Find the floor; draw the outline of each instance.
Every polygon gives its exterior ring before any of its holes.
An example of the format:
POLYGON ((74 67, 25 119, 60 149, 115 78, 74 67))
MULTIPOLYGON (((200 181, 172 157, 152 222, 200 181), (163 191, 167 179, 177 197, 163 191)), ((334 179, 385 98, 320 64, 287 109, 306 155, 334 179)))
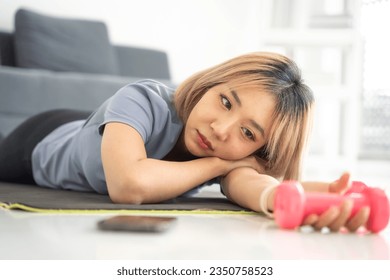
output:
MULTIPOLYGON (((189 215, 177 215, 177 221, 172 228, 163 233, 148 233, 112 232, 102 231, 97 228, 97 223, 103 219, 112 216, 112 214, 89 214, 81 215, 59 214, 44 214, 30 213, 21 211, 0 209, 0 260, 27 260, 31 259, 46 260, 52 259, 73 260, 110 260, 130 259, 137 260, 189 259, 196 260, 224 260, 231 259, 252 260, 256 259, 277 260, 300 260, 304 259, 323 260, 390 260, 390 226, 378 234, 344 233, 315 232, 307 228, 291 231, 279 229, 273 221, 258 215, 239 214, 229 215, 209 215, 205 214, 189 215)), ((363 176, 382 183, 390 182, 388 169, 384 167, 380 175, 377 167, 373 177, 363 176)))
POLYGON ((112 215, 63 215, 30 213, 18 211, 0 210, 0 259, 17 260, 24 259, 74 259, 78 260, 89 259, 93 260, 102 259, 106 260, 133 259, 141 260, 172 259, 240 259, 244 260, 255 259, 280 260, 293 259, 346 259, 353 260, 357 259, 370 260, 389 259, 390 243, 390 226, 379 234, 364 235, 360 234, 312 232, 308 229, 290 231, 278 229, 273 222, 261 216, 253 215, 179 215, 177 221, 172 228, 163 233, 146 233, 112 232, 102 231, 97 228, 97 222, 112 215))

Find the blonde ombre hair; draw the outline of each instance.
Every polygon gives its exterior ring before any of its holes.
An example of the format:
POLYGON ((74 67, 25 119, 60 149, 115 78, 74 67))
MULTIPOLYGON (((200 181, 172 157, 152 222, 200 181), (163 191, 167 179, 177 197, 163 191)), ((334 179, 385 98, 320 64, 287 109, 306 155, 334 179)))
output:
POLYGON ((263 160, 268 174, 284 180, 300 180, 302 159, 306 144, 312 117, 312 110, 314 99, 311 89, 303 83, 300 71, 296 64, 288 58, 280 54, 263 52, 258 52, 240 56, 195 74, 180 84, 176 91, 174 101, 179 115, 185 124, 190 113, 196 104, 209 89, 220 84, 226 84, 233 88, 249 86, 255 86, 261 91, 266 91, 274 97, 276 102, 271 129, 266 144, 254 154, 263 160))

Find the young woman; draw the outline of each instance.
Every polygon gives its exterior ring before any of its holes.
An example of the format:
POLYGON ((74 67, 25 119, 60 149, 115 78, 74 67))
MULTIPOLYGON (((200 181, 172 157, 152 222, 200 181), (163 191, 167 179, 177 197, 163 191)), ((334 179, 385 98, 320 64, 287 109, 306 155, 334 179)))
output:
MULTIPOLYGON (((282 180, 300 180, 302 156, 309 131, 314 99, 311 90, 302 82, 299 70, 294 62, 284 56, 272 53, 252 53, 235 58, 194 75, 182 83, 175 91, 155 81, 147 80, 125 86, 103 104, 87 118, 86 113, 67 110, 55 110, 32 117, 13 132, 0 145, 0 179, 15 182, 35 183, 45 187, 96 192, 109 195, 114 203, 156 203, 188 193, 205 183, 219 181, 224 194, 232 201, 244 207, 271 215, 275 189, 282 180)), ((326 226, 335 231, 344 226, 353 231, 365 224, 368 218, 369 208, 361 209, 353 218, 349 218, 352 206, 349 200, 340 207, 333 207, 320 216, 311 215, 303 222, 319 229, 326 226)), ((349 174, 344 174, 335 183, 301 182, 306 191, 343 192, 349 187, 349 174)))

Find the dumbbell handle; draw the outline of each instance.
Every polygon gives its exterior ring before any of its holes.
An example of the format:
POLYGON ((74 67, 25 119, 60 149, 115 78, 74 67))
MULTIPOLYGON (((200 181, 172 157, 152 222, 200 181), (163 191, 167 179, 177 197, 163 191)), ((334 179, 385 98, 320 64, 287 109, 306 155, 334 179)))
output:
POLYGON ((333 206, 339 206, 347 199, 351 199, 353 202, 353 206, 350 217, 351 216, 355 215, 362 207, 366 206, 370 207, 368 199, 360 193, 352 193, 346 196, 342 196, 338 194, 326 193, 309 192, 305 194, 305 209, 303 217, 306 218, 310 214, 315 214, 320 215, 330 207, 333 206))

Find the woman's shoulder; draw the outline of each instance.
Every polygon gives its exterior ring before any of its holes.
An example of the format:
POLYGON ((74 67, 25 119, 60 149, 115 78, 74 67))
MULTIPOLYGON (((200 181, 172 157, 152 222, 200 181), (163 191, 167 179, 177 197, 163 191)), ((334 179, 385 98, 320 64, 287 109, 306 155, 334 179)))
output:
POLYGON ((153 93, 159 95, 168 94, 172 95, 174 93, 175 89, 170 85, 154 80, 148 79, 143 79, 145 80, 140 80, 136 82, 128 84, 127 87, 141 89, 149 93, 153 93))
POLYGON ((121 88, 110 98, 110 102, 111 106, 127 107, 131 104, 138 106, 166 107, 168 104, 172 103, 174 93, 173 89, 159 82, 151 80, 144 80, 128 84, 121 88))
POLYGON ((105 115, 113 115, 111 114, 126 116, 130 116, 137 118, 144 116, 151 120, 156 117, 162 120, 168 120, 170 119, 174 122, 180 122, 173 102, 174 89, 160 82, 153 80, 141 80, 134 83, 131 83, 121 88, 106 104, 103 109, 105 115))
POLYGON ((132 100, 132 102, 144 102, 151 103, 151 105, 160 105, 172 102, 175 89, 158 81, 152 80, 141 80, 136 82, 127 84, 116 92, 112 98, 114 102, 116 101, 120 103, 126 100, 128 101, 132 100))

